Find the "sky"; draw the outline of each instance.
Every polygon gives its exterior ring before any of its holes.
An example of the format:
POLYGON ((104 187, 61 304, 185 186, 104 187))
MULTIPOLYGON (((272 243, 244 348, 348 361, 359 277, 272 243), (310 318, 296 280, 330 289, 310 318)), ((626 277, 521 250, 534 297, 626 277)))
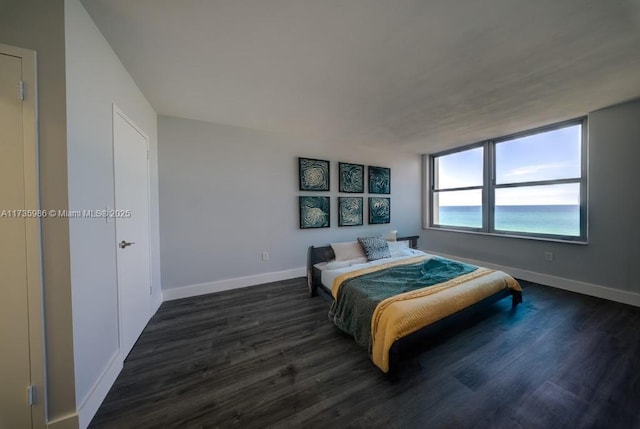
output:
MULTIPOLYGON (((502 142, 496 144, 496 184, 516 183, 580 177, 581 125, 575 125, 565 128, 502 142)), ((496 189, 496 205, 548 205, 579 204, 579 183, 502 189, 496 189)), ((439 188, 444 189, 482 185, 483 169, 483 147, 439 157, 439 188)), ((439 198, 441 206, 481 205, 481 190, 441 192, 439 198)))

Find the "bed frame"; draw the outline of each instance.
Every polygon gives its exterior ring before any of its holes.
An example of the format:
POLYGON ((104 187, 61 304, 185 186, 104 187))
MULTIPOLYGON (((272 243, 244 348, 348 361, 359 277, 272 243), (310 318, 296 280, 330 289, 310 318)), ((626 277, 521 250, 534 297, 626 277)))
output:
MULTIPOLYGON (((328 262, 336 258, 332 247, 329 245, 318 247, 310 246, 308 250, 307 261, 307 280, 310 296, 313 297, 319 295, 319 291, 328 297, 332 302, 333 298, 325 289, 321 283, 321 272, 313 265, 323 262, 328 262)), ((417 243, 420 236, 409 236, 407 237, 398 237, 396 241, 409 241, 409 246, 414 249, 417 249, 417 243)))
MULTIPOLYGON (((388 375, 396 376, 399 362, 406 357, 413 355, 424 349, 426 345, 432 342, 445 332, 460 327, 474 315, 487 308, 496 302, 511 295, 512 299, 512 310, 522 301, 522 292, 513 290, 503 290, 480 301, 464 309, 423 328, 395 342, 389 351, 390 369, 388 375)), ((310 296, 321 296, 332 303, 333 297, 321 284, 321 272, 314 265, 321 262, 327 262, 336 258, 331 246, 312 247, 308 248, 307 267, 307 280, 310 296)), ((409 236, 407 237, 398 237, 396 241, 408 241, 411 248, 417 248, 418 236, 409 236)))

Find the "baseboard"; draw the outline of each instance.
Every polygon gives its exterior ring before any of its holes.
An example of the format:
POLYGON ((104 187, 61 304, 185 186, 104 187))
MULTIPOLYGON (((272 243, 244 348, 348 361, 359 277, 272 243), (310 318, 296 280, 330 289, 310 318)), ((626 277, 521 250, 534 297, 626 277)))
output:
POLYGON ((160 293, 159 293, 154 296, 152 296, 151 311, 151 317, 153 317, 158 310, 163 301, 163 293, 161 290, 160 293))
POLYGON ((212 282, 185 286, 167 289, 163 290, 163 300, 168 301, 217 292, 245 287, 306 276, 306 268, 302 267, 289 270, 267 273, 212 282))
POLYGON ((79 425, 78 416, 75 412, 66 416, 47 422, 47 429, 78 429, 79 425))
POLYGON ((119 349, 112 357, 100 376, 87 395, 81 402, 77 409, 77 413, 79 418, 78 427, 81 429, 86 429, 99 408, 123 367, 123 363, 120 354, 119 349))
POLYGON ((640 307, 640 294, 632 292, 565 278, 519 269, 461 257, 453 255, 444 254, 437 252, 432 252, 435 254, 468 263, 502 271, 507 273, 514 277, 529 281, 570 291, 635 306, 640 307))

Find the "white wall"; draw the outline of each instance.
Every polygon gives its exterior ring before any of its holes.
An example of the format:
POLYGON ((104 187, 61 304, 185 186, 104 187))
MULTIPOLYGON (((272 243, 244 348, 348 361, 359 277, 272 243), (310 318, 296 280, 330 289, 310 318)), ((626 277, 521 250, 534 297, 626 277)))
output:
MULTIPOLYGON (((21 0, 0 3, 0 43, 37 51, 39 188, 40 207, 44 209, 67 209, 67 171, 65 85, 64 0, 21 0)), ((74 359, 73 350, 68 223, 66 219, 48 219, 41 219, 42 258, 46 348, 46 366, 47 392, 40 391, 39 397, 47 399, 48 419, 50 423, 74 424, 75 401, 74 388, 74 359)))
POLYGON ((640 230, 638 218, 640 211, 640 198, 638 168, 640 157, 640 101, 634 101, 590 113, 588 117, 588 157, 589 232, 588 245, 558 243, 430 230, 425 230, 421 235, 421 246, 434 251, 546 275, 539 280, 553 285, 587 291, 591 293, 640 306, 640 286, 635 273, 637 263, 640 259, 640 230), (545 262, 544 251, 554 252, 554 262, 545 262))
MULTIPOLYGON (((242 277, 298 269, 305 266, 308 245, 323 245, 335 241, 353 240, 359 236, 384 233, 395 228, 400 234, 417 235, 420 231, 420 156, 356 148, 329 147, 313 141, 304 141, 246 129, 170 117, 160 116, 158 122, 159 144, 161 251, 162 281, 166 297, 184 296, 174 288, 222 281, 242 277), (369 226, 355 227, 337 227, 338 161, 391 167, 391 225, 369 226), (331 160, 331 193, 305 193, 305 195, 331 195, 331 229, 299 230, 298 223, 298 156, 331 160), (261 261, 261 251, 270 252, 270 261, 261 261)), ((253 277, 248 283, 257 283, 270 277, 253 277)), ((283 273, 283 276, 304 275, 303 271, 283 273)), ((199 291, 214 290, 203 286, 199 291)))
MULTIPOLYGON (((150 137, 151 171, 152 276, 153 297, 157 304, 161 301, 159 254, 157 177, 157 131, 156 114, 78 0, 65 0, 65 6, 68 160, 69 210, 114 208, 113 148, 112 143, 112 107, 114 103, 150 137)), ((76 401, 81 427, 89 423, 123 364, 119 358, 116 250, 115 223, 99 219, 70 219, 71 280, 73 307, 73 328, 76 390, 76 401)))

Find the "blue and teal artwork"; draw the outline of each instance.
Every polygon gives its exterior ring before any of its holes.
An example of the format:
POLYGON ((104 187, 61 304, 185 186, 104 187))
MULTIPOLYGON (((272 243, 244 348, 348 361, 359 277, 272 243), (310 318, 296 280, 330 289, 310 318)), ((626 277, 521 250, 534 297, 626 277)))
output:
POLYGON ((347 163, 339 163, 339 191, 346 193, 364 193, 364 165, 347 163))
POLYGON ((368 166, 369 193, 376 194, 390 194, 390 168, 382 167, 368 166))
POLYGON ((386 197, 369 197, 369 224, 383 224, 390 223, 390 198, 386 197))
POLYGON ((330 170, 329 161, 305 158, 299 158, 299 191, 330 191, 330 170))
POLYGON ((303 196, 299 196, 300 226, 301 229, 314 228, 326 228, 330 227, 330 197, 303 196))
POLYGON ((363 197, 339 197, 338 200, 339 222, 339 226, 356 226, 363 225, 363 197))

